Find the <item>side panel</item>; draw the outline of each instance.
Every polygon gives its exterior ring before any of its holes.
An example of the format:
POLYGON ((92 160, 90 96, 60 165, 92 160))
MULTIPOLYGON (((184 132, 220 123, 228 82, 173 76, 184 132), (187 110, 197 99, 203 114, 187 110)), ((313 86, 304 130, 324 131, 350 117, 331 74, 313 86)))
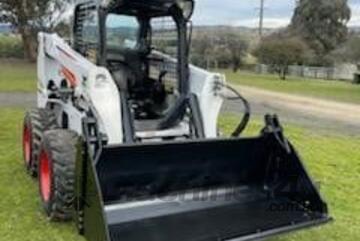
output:
POLYGON ((50 100, 48 98, 50 93, 47 87, 51 80, 59 90, 62 82, 66 81, 68 87, 73 90, 72 98, 66 101, 62 101, 58 100, 57 102, 68 115, 70 119, 70 128, 82 135, 81 120, 85 112, 79 110, 75 105, 80 105, 82 109, 87 110, 92 109, 95 113, 99 126, 101 132, 107 135, 110 144, 120 144, 123 142, 120 94, 116 85, 109 72, 104 68, 96 66, 71 48, 65 41, 55 34, 49 34, 39 33, 39 40, 38 69, 38 107, 43 108, 47 105, 50 100))
POLYGON ((38 96, 37 94, 38 106, 40 108, 45 108, 47 103, 49 92, 47 87, 50 81, 52 81, 55 83, 60 83, 61 77, 58 70, 59 68, 59 64, 55 59, 50 57, 45 49, 48 42, 47 37, 46 39, 46 34, 40 33, 38 36, 38 54, 37 61, 38 91, 38 96))
POLYGON ((41 32, 38 36, 38 46, 37 67, 37 74, 38 78, 37 87, 37 103, 38 107, 42 108, 45 106, 47 98, 45 81, 46 83, 45 68, 46 70, 45 63, 44 40, 43 34, 41 32))
POLYGON ((117 87, 110 74, 105 68, 97 68, 96 70, 90 71, 89 76, 89 82, 86 89, 90 99, 99 116, 102 123, 100 124, 104 129, 107 134, 109 140, 108 144, 119 144, 123 142, 122 119, 121 105, 120 94, 117 87))
POLYGON ((190 88, 191 92, 195 94, 198 98, 203 120, 205 136, 207 138, 217 138, 217 122, 218 118, 223 102, 223 98, 217 94, 221 90, 216 90, 215 85, 218 82, 225 84, 225 78, 223 75, 211 73, 199 68, 194 66, 190 66, 190 88))

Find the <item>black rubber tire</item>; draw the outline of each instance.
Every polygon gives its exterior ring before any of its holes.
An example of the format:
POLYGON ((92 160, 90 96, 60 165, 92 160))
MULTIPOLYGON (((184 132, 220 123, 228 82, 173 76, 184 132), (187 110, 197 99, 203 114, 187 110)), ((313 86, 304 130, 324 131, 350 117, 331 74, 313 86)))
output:
POLYGON ((55 115, 51 110, 41 109, 37 108, 39 109, 34 109, 26 112, 23 124, 23 157, 26 169, 31 176, 36 177, 38 174, 38 163, 40 151, 41 142, 45 131, 57 128, 58 127, 57 120, 55 115), (30 148, 28 158, 25 149, 25 131, 27 127, 29 131, 29 136, 30 148))
POLYGON ((45 199, 42 190, 42 179, 43 175, 41 171, 43 161, 40 157, 39 174, 39 187, 42 203, 47 215, 51 221, 70 221, 73 216, 75 180, 75 172, 76 148, 78 140, 78 136, 75 132, 67 130, 62 130, 52 130, 45 132, 41 147, 41 153, 46 153, 49 161, 49 165, 51 172, 51 177, 50 194, 48 200, 45 199))

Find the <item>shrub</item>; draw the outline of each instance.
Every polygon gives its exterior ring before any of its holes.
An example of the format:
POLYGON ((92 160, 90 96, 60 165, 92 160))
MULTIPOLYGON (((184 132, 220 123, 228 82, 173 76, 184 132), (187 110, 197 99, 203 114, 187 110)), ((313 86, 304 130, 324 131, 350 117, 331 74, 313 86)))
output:
POLYGON ((0 58, 24 58, 24 51, 22 42, 21 38, 17 36, 7 35, 0 35, 0 58))

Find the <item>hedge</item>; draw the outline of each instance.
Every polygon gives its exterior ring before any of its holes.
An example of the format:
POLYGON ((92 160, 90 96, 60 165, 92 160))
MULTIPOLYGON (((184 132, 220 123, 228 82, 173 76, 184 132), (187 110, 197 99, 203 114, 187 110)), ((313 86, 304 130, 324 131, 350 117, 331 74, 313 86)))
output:
POLYGON ((24 51, 22 41, 20 37, 12 35, 0 35, 0 58, 24 58, 24 51))

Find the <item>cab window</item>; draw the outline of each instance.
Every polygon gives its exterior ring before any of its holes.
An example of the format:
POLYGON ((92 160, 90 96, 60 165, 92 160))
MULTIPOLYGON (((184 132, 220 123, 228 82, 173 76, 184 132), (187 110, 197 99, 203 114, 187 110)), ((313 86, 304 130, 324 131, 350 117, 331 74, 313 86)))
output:
POLYGON ((136 17, 123 15, 109 14, 106 20, 106 31, 107 29, 106 39, 107 49, 113 49, 130 50, 138 48, 138 38, 139 34, 140 26, 139 22, 136 17))

